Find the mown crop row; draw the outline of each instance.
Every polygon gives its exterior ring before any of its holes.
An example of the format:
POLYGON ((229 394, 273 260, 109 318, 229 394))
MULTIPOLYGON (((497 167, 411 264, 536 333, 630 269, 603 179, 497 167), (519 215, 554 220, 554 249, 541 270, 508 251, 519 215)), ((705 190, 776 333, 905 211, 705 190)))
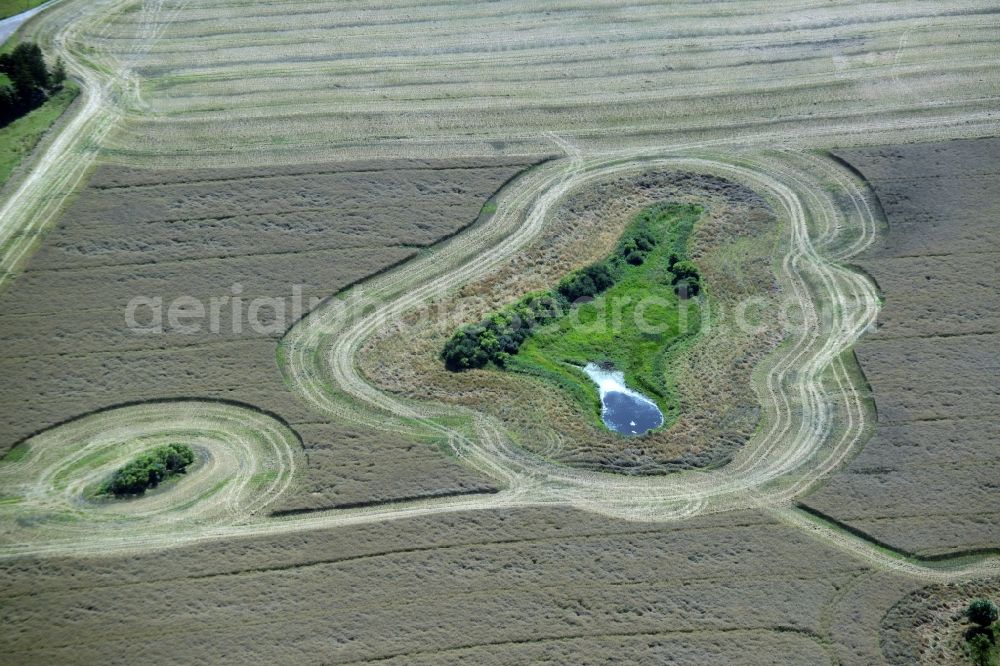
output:
POLYGON ((562 133, 590 146, 606 148, 724 138, 750 141, 761 135, 802 138, 877 111, 887 122, 920 120, 925 100, 945 101, 935 112, 956 117, 987 111, 1000 82, 979 76, 983 62, 996 62, 995 35, 988 25, 989 3, 936 1, 890 11, 878 6, 792 6, 755 0, 740 5, 652 3, 627 10, 603 3, 581 10, 573 3, 538 4, 525 1, 469 6, 406 4, 378 7, 304 0, 275 7, 225 0, 208 7, 192 4, 172 7, 162 16, 126 10, 82 38, 88 48, 128 61, 143 78, 144 102, 152 113, 132 113, 106 144, 114 158, 189 166, 312 161, 335 157, 550 152, 546 132, 562 133), (150 19, 159 32, 155 40, 144 40, 150 19))

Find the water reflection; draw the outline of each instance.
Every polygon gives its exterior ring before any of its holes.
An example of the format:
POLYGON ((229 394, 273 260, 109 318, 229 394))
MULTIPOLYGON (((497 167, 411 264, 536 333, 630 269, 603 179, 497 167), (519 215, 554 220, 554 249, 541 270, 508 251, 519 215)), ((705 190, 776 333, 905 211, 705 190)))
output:
POLYGON ((603 369, 594 363, 588 363, 584 368, 584 372, 598 385, 602 404, 602 420, 609 429, 624 435, 641 435, 663 424, 663 415, 655 403, 647 397, 627 387, 624 382, 623 372, 603 369))

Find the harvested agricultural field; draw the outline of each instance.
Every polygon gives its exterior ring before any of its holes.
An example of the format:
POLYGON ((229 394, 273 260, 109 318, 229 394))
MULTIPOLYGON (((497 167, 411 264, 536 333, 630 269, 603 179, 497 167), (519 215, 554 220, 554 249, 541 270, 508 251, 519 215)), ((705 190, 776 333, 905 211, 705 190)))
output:
POLYGON ((24 23, 13 36, 61 59, 81 94, 0 190, 0 474, 0 653, 4 663, 414 664, 611 663, 875 666, 955 662, 954 615, 971 594, 996 596, 1000 579, 996 437, 1000 409, 998 239, 1000 136, 1000 58, 996 0, 746 0, 627 3, 609 1, 280 0, 58 0, 24 23), (593 336, 567 326, 535 338, 534 367, 506 365, 525 340, 507 318, 492 319, 442 356, 449 335, 537 292, 554 289, 570 304, 573 295, 655 296, 660 318, 680 333, 684 312, 701 314, 691 335, 662 335, 631 326, 593 336), (573 374, 592 361, 664 409, 662 426, 605 420, 592 385, 573 374), (678 214, 671 230, 628 225, 653 205, 678 214), (94 493, 134 460, 114 497, 94 493), (573 273, 611 256, 606 272, 573 273), (171 443, 185 453, 149 457, 171 443), (684 280, 699 293, 673 291, 684 280))
MULTIPOLYGON (((238 404, 153 402, 98 413, 43 432, 0 466, 0 486, 16 489, 18 476, 41 478, 31 491, 5 499, 4 511, 24 517, 7 529, 4 648, 25 661, 101 661, 139 635, 156 642, 182 631, 202 659, 271 662, 294 649, 299 663, 386 660, 418 662, 577 660, 654 656, 695 664, 714 659, 751 663, 876 663, 882 659, 877 623, 898 600, 930 579, 945 581, 991 575, 996 558, 946 559, 932 566, 893 553, 786 504, 852 453, 865 434, 865 415, 843 360, 845 350, 875 318, 874 290, 865 277, 820 258, 823 250, 846 256, 875 238, 871 201, 848 173, 817 157, 765 155, 733 163, 699 158, 664 159, 652 173, 647 165, 597 161, 563 175, 559 163, 542 165, 511 181, 481 213, 488 217, 416 257, 318 305, 280 338, 260 336, 300 410, 326 415, 326 420, 280 420, 238 404), (381 393, 352 360, 364 341, 410 323, 402 306, 423 295, 427 282, 471 275, 451 289, 428 292, 432 301, 474 295, 479 278, 503 300, 503 287, 531 275, 517 266, 546 265, 535 256, 548 235, 559 238, 557 222, 575 221, 563 242, 585 242, 605 221, 630 219, 612 207, 603 216, 581 207, 576 217, 541 213, 534 207, 586 201, 588 179, 641 210, 645 181, 655 201, 665 188, 707 204, 710 224, 692 232, 691 250, 711 276, 715 243, 732 242, 748 224, 781 225, 779 252, 789 252, 778 270, 770 252, 754 255, 752 239, 774 246, 766 233, 751 234, 732 254, 720 253, 718 275, 705 283, 739 286, 743 269, 789 284, 802 309, 824 294, 838 305, 824 324, 793 332, 762 355, 770 376, 753 375, 748 393, 764 387, 778 397, 799 386, 822 389, 829 406, 762 404, 763 423, 724 466, 694 475, 624 476, 584 470, 513 449, 488 414, 465 420, 440 400, 417 412, 422 397, 381 393), (216 466, 232 483, 193 502, 170 492, 135 501, 135 516, 78 505, 75 492, 116 461, 96 457, 127 443, 173 440, 186 429, 210 450, 247 452, 259 467, 248 471, 231 459, 216 466), (330 474, 310 463, 319 446, 296 444, 303 436, 339 438, 328 447, 330 474), (374 301, 355 319, 339 317, 339 308, 361 290, 374 301), (826 183, 831 195, 798 197, 802 182, 826 183), (831 413, 843 428, 821 429, 808 424, 831 413), (54 620, 41 626, 31 621, 43 607, 54 620), (854 202, 854 212, 834 206, 840 198, 854 202), (813 358, 804 371, 788 360, 813 358), (70 640, 46 638, 53 626, 70 640), (527 213, 504 205, 527 200, 527 213), (809 439, 781 434, 799 428, 809 439), (80 604, 99 610, 81 617, 80 604), (426 469, 441 477, 413 477, 426 469)), ((7 294, 32 280, 31 267, 7 294)))
POLYGON ((905 666, 913 664, 932 666, 949 666, 953 664, 972 663, 966 652, 965 635, 971 625, 963 615, 971 600, 979 598, 994 599, 1000 598, 1000 583, 993 581, 975 581, 931 586, 912 592, 901 599, 887 612, 881 623, 883 653, 891 666, 905 666))
POLYGON ((681 664, 777 662, 810 666, 837 658, 844 663, 874 663, 879 653, 876 633, 866 632, 853 609, 859 595, 875 609, 907 593, 911 582, 873 576, 866 565, 789 527, 757 514, 699 519, 682 525, 631 523, 571 510, 541 509, 473 512, 226 543, 213 543, 132 557, 94 560, 57 559, 0 562, 5 583, 3 637, 6 657, 16 662, 91 663, 114 660, 131 640, 142 635, 150 664, 195 660, 222 663, 285 662, 292 651, 298 664, 382 661, 411 664, 564 662, 601 663, 614 659, 668 661, 681 664))
POLYGON ((877 282, 885 302, 875 331, 862 340, 855 351, 873 394, 878 416, 874 437, 852 463, 804 501, 807 505, 900 550, 925 556, 993 548, 1000 544, 1000 512, 997 480, 1000 476, 1000 286, 1000 239, 997 220, 1000 213, 1000 139, 984 139, 846 151, 838 154, 863 173, 874 188, 885 211, 888 228, 881 241, 856 262, 877 282))
POLYGON ((28 268, 0 296, 0 372, 5 378, 0 404, 0 439, 7 448, 50 426, 119 404, 187 398, 234 401, 270 413, 300 429, 308 460, 300 496, 285 495, 283 509, 300 509, 418 496, 491 489, 490 485, 451 462, 432 445, 398 436, 361 434, 327 422, 303 406, 285 384, 276 357, 277 340, 321 299, 416 255, 423 248, 472 224, 491 195, 527 164, 513 160, 373 162, 312 167, 179 173, 100 168, 47 238, 28 268), (231 300, 220 306, 216 327, 209 319, 178 319, 180 326, 199 325, 197 332, 170 325, 167 309, 175 299, 190 297, 205 305, 217 297, 243 298, 241 315, 231 300), (162 330, 147 331, 154 307, 142 306, 135 312, 141 331, 128 327, 126 313, 130 299, 144 296, 162 299, 162 330), (395 482, 392 486, 364 483, 374 465, 395 482), (250 320, 249 304, 255 299, 276 299, 250 320))
POLYGON ((81 26, 74 37, 114 68, 125 67, 143 80, 141 112, 126 108, 125 117, 105 142, 114 160, 188 166, 250 164, 262 157, 275 164, 349 157, 540 153, 549 149, 546 133, 554 132, 595 149, 608 150, 748 136, 768 136, 767 143, 851 126, 859 121, 922 122, 931 114, 944 126, 962 116, 990 112, 999 80, 980 65, 995 58, 994 3, 983 1, 870 4, 741 2, 659 3, 625 6, 615 2, 497 3, 389 3, 298 1, 253 6, 239 0, 219 0, 207 3, 118 4, 81 26))
POLYGON ((302 438, 309 464, 302 472, 295 490, 277 500, 270 508, 276 514, 298 513, 334 507, 351 507, 380 504, 393 501, 495 492, 496 488, 493 483, 449 459, 439 442, 410 439, 405 436, 354 428, 333 423, 295 423, 295 430, 302 438))

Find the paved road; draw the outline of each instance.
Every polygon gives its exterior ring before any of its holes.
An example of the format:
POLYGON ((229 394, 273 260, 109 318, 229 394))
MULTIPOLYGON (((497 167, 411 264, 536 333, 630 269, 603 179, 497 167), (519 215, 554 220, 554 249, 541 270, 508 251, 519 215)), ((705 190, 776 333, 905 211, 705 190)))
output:
POLYGON ((60 0, 50 0, 50 1, 31 9, 4 19, 0 20, 0 43, 4 42, 27 20, 51 5, 60 0))

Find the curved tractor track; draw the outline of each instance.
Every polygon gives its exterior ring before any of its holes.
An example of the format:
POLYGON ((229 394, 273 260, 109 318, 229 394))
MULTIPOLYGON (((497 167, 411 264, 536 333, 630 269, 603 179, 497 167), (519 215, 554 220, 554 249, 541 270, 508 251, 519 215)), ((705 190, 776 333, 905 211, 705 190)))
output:
POLYGON ((243 523, 265 508, 288 487, 302 461, 301 443, 295 433, 272 417, 241 406, 203 401, 174 401, 121 407, 86 416, 31 438, 27 454, 20 461, 0 465, 0 488, 18 501, 4 506, 19 517, 18 525, 28 531, 41 530, 54 540, 87 541, 95 532, 106 538, 126 543, 132 539, 169 538, 177 531, 243 523), (197 454, 197 462, 185 475, 140 498, 123 501, 97 501, 90 497, 99 483, 118 467, 146 450, 177 441, 190 444, 197 454))
MULTIPOLYGON (((868 191, 852 175, 825 158, 800 150, 753 151, 752 145, 787 145, 787 136, 763 134, 589 155, 559 137, 549 136, 568 156, 527 172, 504 189, 492 222, 466 231, 414 261, 330 299, 289 332, 281 344, 288 380, 320 413, 377 428, 446 437, 457 456, 505 488, 497 495, 406 502, 277 519, 260 515, 292 480, 302 449, 294 433, 273 418, 246 407, 203 401, 146 404, 109 410, 56 427, 29 440, 22 460, 0 466, 0 518, 11 523, 28 522, 24 529, 5 529, 0 557, 140 551, 208 539, 286 533, 451 512, 551 504, 579 508, 635 520, 670 520, 719 511, 763 510, 880 567, 913 576, 940 579, 998 574, 1000 559, 942 561, 931 566, 894 555, 792 508, 791 500, 810 489, 854 453, 871 427, 864 402, 841 359, 876 317, 878 302, 872 283, 841 264, 873 241, 877 223, 868 191), (776 271, 799 316, 786 341, 757 371, 753 382, 764 412, 761 429, 730 463, 722 469, 657 477, 626 477, 562 467, 518 448, 507 437, 501 423, 482 414, 404 399, 381 390, 362 377, 354 360, 363 343, 398 316, 431 303, 467 283, 486 276, 539 237, 565 194, 601 179, 651 168, 711 173, 743 183, 768 197, 785 225, 776 271), (85 500, 95 480, 139 451, 177 436, 189 437, 202 454, 202 463, 174 486, 119 508, 85 500), (837 206, 831 188, 851 203, 837 206)), ((89 167, 104 136, 124 114, 143 111, 131 58, 113 57, 79 47, 73 37, 79 29, 100 32, 103 18, 128 3, 109 0, 97 11, 80 3, 60 3, 35 29, 60 52, 85 91, 76 111, 0 208, 1 287, 17 270, 89 167)), ((813 144, 820 135, 869 137, 883 131, 926 132, 948 125, 996 122, 975 111, 964 119, 887 120, 839 126, 821 125, 794 140, 799 147, 813 144)), ((137 60, 168 22, 162 2, 143 2, 133 54, 137 60)))
MULTIPOLYGON (((685 156, 659 158, 638 154, 631 160, 574 159, 561 169, 557 164, 534 175, 511 194, 514 203, 534 199, 522 225, 516 224, 516 207, 498 209, 497 226, 511 229, 496 246, 483 237, 484 249, 463 264, 464 244, 448 246, 402 273, 373 281, 364 287, 367 300, 385 303, 360 320, 343 324, 341 315, 359 295, 350 293, 316 312, 286 338, 289 377, 320 411, 379 427, 381 421, 396 419, 392 428, 430 428, 449 435, 457 456, 508 487, 507 495, 520 501, 566 503, 631 519, 660 520, 706 512, 776 504, 796 496, 841 463, 859 441, 866 425, 864 410, 839 358, 874 320, 879 302, 868 280, 821 257, 810 239, 809 218, 823 218, 828 234, 840 221, 831 202, 819 199, 809 209, 790 186, 780 180, 784 173, 780 156, 735 161, 685 156), (756 382, 766 414, 765 426, 728 467, 715 471, 634 478, 568 468, 540 459, 512 445, 499 424, 482 415, 474 415, 475 434, 470 437, 435 424, 434 417, 444 415, 441 407, 419 405, 379 391, 361 376, 353 360, 363 342, 403 312, 440 297, 457 286, 486 275, 506 257, 536 239, 552 206, 569 191, 598 179, 648 168, 669 168, 712 173, 743 182, 768 194, 787 220, 786 251, 780 265, 781 277, 794 299, 803 321, 756 382), (844 415, 843 432, 835 433, 833 412, 844 415), (323 380, 331 378, 340 391, 331 394, 323 380), (458 265, 454 270, 438 274, 441 265, 458 265), (532 187, 539 193, 532 198, 520 188, 532 187)), ((861 214, 856 222, 872 230, 875 217, 861 214)))
MULTIPOLYGON (((326 304, 289 333, 284 342, 289 378, 319 411, 375 427, 444 433, 460 458, 507 487, 505 491, 486 501, 485 505, 561 504, 636 520, 669 520, 702 513, 754 508, 770 511, 779 519, 802 528, 879 566, 906 574, 942 578, 997 574, 1000 563, 996 558, 952 566, 946 562, 930 567, 888 553, 791 508, 790 502, 820 481, 853 454, 870 427, 863 399, 852 382, 841 357, 875 320, 879 300, 869 280, 839 264, 872 243, 878 222, 868 191, 853 176, 827 159, 809 153, 783 152, 726 157, 695 151, 667 158, 645 153, 585 159, 571 146, 563 145, 570 158, 537 171, 515 183, 501 200, 492 233, 460 238, 401 271, 378 278, 326 304), (469 414, 470 433, 443 426, 436 418, 460 411, 406 400, 379 390, 361 375, 353 359, 365 341, 397 316, 440 298, 460 285, 482 277, 537 238, 556 203, 569 192, 601 178, 652 168, 680 169, 715 174, 741 182, 768 196, 787 224, 779 272, 798 307, 802 322, 754 380, 765 411, 764 426, 732 462, 721 470, 638 478, 567 468, 536 457, 510 443, 501 424, 482 414, 469 414), (354 322, 344 316, 352 303, 379 304, 354 322), (828 189, 842 193, 851 204, 848 210, 839 209, 828 189)), ((480 506, 474 501, 456 505, 480 506)))

